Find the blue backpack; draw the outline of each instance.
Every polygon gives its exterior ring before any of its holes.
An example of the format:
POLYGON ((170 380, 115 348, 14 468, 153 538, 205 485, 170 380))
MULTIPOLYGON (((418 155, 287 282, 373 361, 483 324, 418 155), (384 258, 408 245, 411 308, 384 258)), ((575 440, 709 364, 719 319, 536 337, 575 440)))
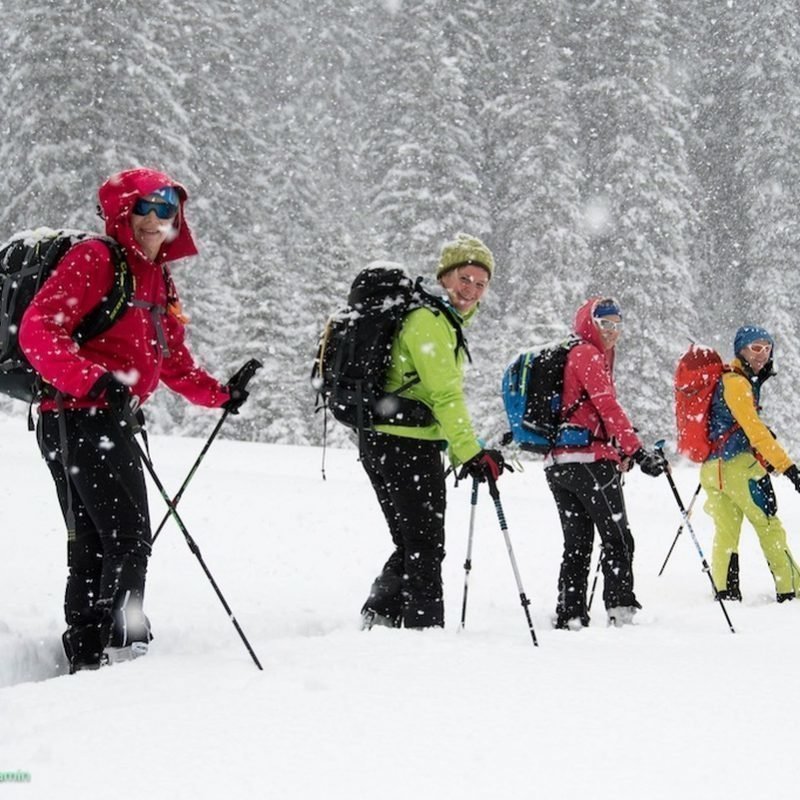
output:
POLYGON ((567 357, 572 348, 582 341, 575 336, 559 342, 536 350, 523 352, 509 364, 504 373, 502 383, 503 402, 511 429, 504 437, 504 444, 515 443, 523 450, 544 455, 555 447, 586 447, 591 441, 590 432, 584 427, 567 425, 568 420, 586 398, 582 396, 572 407, 564 411, 562 405, 564 373, 567 357))

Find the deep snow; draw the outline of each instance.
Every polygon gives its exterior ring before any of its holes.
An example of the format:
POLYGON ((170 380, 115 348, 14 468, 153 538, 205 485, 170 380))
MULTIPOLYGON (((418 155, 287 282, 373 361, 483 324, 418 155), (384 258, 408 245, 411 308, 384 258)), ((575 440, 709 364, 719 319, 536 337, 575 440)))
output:
MULTIPOLYGON (((178 529, 171 522, 155 545, 145 605, 157 635, 147 658, 95 672, 66 676, 59 642, 64 571, 64 533, 50 480, 21 414, 0 420, 2 441, 0 611, 0 773, 22 771, 32 779, 23 785, 2 784, 1 793, 29 798, 329 798, 399 800, 453 798, 749 798, 793 795, 797 784, 799 602, 776 605, 769 574, 751 528, 745 527, 741 552, 744 603, 727 605, 737 634, 730 634, 688 534, 682 535, 663 577, 656 575, 681 520, 666 481, 632 473, 627 480, 627 502, 637 546, 637 590, 644 607, 632 628, 607 628, 598 593, 590 630, 567 632, 551 630, 561 533, 539 463, 527 462, 525 472, 502 478, 500 486, 512 543, 541 647, 533 648, 493 505, 484 490, 478 506, 466 631, 459 630, 469 512, 469 486, 465 482, 449 494, 445 631, 358 630, 358 609, 390 546, 379 511, 353 450, 329 450, 326 482, 320 479, 320 449, 217 441, 179 504, 184 520, 265 668, 258 672, 178 529)), ((170 491, 176 490, 200 449, 202 440, 152 437, 154 465, 170 491)), ((776 482, 781 512, 797 557, 800 499, 780 477, 776 482)), ((681 465, 674 473, 687 503, 696 484, 697 469, 681 465)), ((699 507, 693 517, 698 538, 710 559, 711 528, 699 507)), ((154 522, 161 519, 164 504, 151 487, 154 522)))

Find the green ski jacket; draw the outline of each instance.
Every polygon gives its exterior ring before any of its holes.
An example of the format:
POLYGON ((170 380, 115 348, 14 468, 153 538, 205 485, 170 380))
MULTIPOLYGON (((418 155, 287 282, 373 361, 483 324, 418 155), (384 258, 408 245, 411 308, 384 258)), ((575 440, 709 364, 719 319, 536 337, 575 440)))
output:
MULTIPOLYGON (((406 317, 392 344, 391 359, 385 390, 389 392, 397 390, 417 375, 420 381, 403 391, 401 396, 420 401, 430 408, 435 419, 433 426, 417 427, 392 424, 376 425, 376 431, 404 437, 426 440, 440 440, 447 443, 453 464, 465 463, 483 449, 474 431, 466 405, 463 390, 465 352, 463 347, 456 352, 458 342, 455 328, 443 313, 424 307, 413 311, 406 317)), ((477 310, 477 306, 462 318, 457 312, 451 311, 462 324, 468 324, 477 310)))

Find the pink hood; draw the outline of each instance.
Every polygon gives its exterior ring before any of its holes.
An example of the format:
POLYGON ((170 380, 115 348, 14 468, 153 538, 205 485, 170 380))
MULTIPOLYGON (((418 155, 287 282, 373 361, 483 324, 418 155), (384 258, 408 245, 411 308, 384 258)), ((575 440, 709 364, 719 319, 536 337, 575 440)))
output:
POLYGON ((106 233, 118 241, 127 249, 132 249, 144 257, 143 253, 134 239, 131 224, 131 211, 136 200, 166 186, 174 186, 180 197, 180 210, 174 222, 175 236, 165 243, 157 260, 159 262, 172 261, 197 254, 197 248, 190 229, 185 219, 184 208, 188 195, 185 188, 165 174, 149 168, 136 168, 121 172, 108 178, 99 189, 98 195, 105 221, 106 233))
POLYGON ((627 416, 617 401, 612 371, 615 350, 605 350, 598 329, 593 321, 593 313, 601 297, 592 297, 582 305, 575 316, 574 331, 583 340, 569 351, 565 368, 562 401, 564 409, 575 408, 567 423, 587 429, 594 438, 588 446, 581 448, 555 448, 552 455, 557 461, 620 460, 620 453, 631 455, 642 446, 627 416))
POLYGON ((614 356, 614 347, 610 350, 605 350, 598 328, 594 323, 593 316, 597 304, 604 298, 600 297, 591 297, 577 310, 574 322, 574 331, 582 340, 595 346, 604 356, 610 370, 613 374, 614 356))

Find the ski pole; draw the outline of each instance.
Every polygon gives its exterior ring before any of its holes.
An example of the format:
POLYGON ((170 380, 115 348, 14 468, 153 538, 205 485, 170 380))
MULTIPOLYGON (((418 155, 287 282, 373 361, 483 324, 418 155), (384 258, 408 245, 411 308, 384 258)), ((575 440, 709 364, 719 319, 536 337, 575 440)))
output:
MULTIPOLYGON (((226 408, 215 426, 176 495, 172 499, 172 505, 177 506, 190 482, 227 418, 231 412, 226 408)), ((263 366, 257 359, 251 359, 230 379, 240 389, 244 389, 257 370, 263 366)), ((168 509, 152 537, 153 545, 171 515, 168 509)))
POLYGON ((465 620, 467 603, 469 574, 471 570, 471 559, 474 529, 476 511, 477 505, 479 481, 478 478, 473 478, 473 483, 471 495, 471 506, 468 538, 466 558, 464 565, 465 572, 461 618, 461 628, 465 628, 465 620))
MULTIPOLYGON (((172 499, 172 505, 177 506, 181 499, 185 490, 190 482, 211 445, 228 416, 230 412, 226 409, 216 425, 182 484, 179 490, 172 499)), ((153 545, 171 515, 168 509, 152 537, 153 545)))
POLYGON ((241 639, 245 645, 252 659, 259 670, 264 670, 245 635, 207 566, 196 543, 192 538, 154 469, 151 462, 136 439, 131 436, 130 440, 137 450, 142 462, 146 468, 183 535, 190 549, 196 557, 241 639))
POLYGON ((503 509, 495 480, 491 476, 487 476, 490 493, 494 502, 495 507, 500 527, 505 539, 506 547, 508 551, 520 598, 521 603, 534 646, 538 648, 538 645, 529 610, 530 602, 525 593, 522 584, 513 550, 503 509))
MULTIPOLYGON (((665 568, 679 537, 682 532, 685 524, 682 522, 678 529, 674 539, 658 574, 659 578, 663 573, 665 568)), ((699 483, 693 495, 689 505, 686 511, 687 517, 691 517, 694 504, 702 488, 702 484, 699 483)))
MULTIPOLYGON (((600 547, 600 552, 597 563, 591 589, 588 600, 587 607, 587 615, 591 610, 598 580, 601 571, 602 563, 605 554, 605 550, 601 540, 600 547)), ((620 496, 622 504, 622 512, 627 519, 627 512, 625 507, 624 494, 620 490, 620 496)), ((619 476, 620 488, 624 485, 625 473, 621 472, 619 476)))
POLYGON ((792 571, 792 583, 793 589, 796 593, 798 588, 796 578, 800 576, 800 569, 790 553, 787 548, 785 552, 792 571))
MULTIPOLYGON (((689 532, 699 555, 701 559, 703 570, 708 576, 715 597, 719 604, 731 632, 736 633, 734 629, 723 601, 718 592, 711 574, 711 570, 689 520, 688 514, 678 491, 677 487, 671 474, 671 467, 667 461, 665 469, 665 473, 671 488, 674 497, 677 503, 681 513, 685 527, 689 532)), ((663 451, 664 442, 660 441, 655 444, 656 451, 660 452, 666 463, 666 460, 663 451)))
POLYGON ((591 609, 601 567, 604 551, 601 546, 601 549, 596 568, 588 601, 587 606, 587 615, 591 610, 591 609))

